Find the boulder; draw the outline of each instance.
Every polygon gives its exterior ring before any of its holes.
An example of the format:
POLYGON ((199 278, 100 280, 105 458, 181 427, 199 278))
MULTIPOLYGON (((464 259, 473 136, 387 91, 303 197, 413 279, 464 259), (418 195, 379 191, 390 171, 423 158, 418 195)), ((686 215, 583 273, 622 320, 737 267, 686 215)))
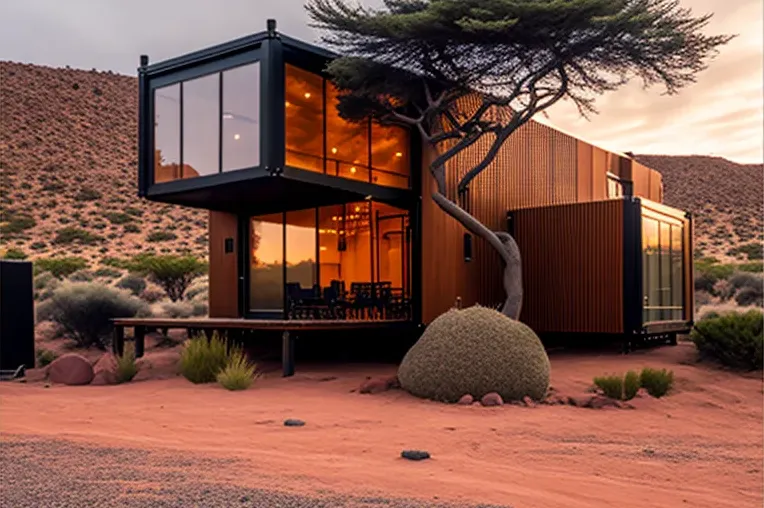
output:
POLYGON ((169 379, 176 377, 180 374, 179 368, 180 360, 180 349, 152 352, 143 357, 136 360, 138 371, 132 381, 139 381, 169 379))
POLYGON ((470 394, 465 394, 459 399, 457 403, 461 405, 469 405, 473 404, 474 400, 474 397, 470 394))
POLYGON ((491 392, 497 392, 504 401, 521 401, 526 395, 534 400, 541 400, 546 396, 550 380, 550 363, 541 341, 529 327, 490 308, 475 306, 461 310, 451 309, 431 322, 415 345, 407 352, 398 370, 398 377, 403 388, 417 397, 456 403, 466 392, 479 399, 491 392))
POLYGON ((88 360, 81 355, 74 353, 66 353, 55 360, 49 365, 48 374, 48 378, 50 382, 59 384, 72 385, 84 385, 88 384, 93 380, 94 374, 93 368, 88 360))
POLYGON ((361 386, 359 390, 361 394, 372 394, 379 393, 401 387, 396 376, 390 376, 392 377, 379 378, 366 380, 361 386))
POLYGON ((97 361, 93 367, 94 372, 94 376, 91 384, 96 385, 112 385, 117 384, 117 374, 116 376, 117 366, 116 359, 112 353, 104 353, 97 361))

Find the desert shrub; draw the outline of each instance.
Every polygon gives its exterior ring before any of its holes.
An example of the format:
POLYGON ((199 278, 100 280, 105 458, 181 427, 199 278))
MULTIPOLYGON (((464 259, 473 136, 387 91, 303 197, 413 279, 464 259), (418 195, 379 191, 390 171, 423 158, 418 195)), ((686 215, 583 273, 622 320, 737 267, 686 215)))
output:
POLYGON ((48 365, 54 361, 58 356, 55 352, 50 350, 44 349, 36 349, 36 355, 37 365, 40 367, 44 367, 48 365))
POLYGON ((164 291, 154 288, 149 287, 142 292, 141 291, 140 298, 149 303, 154 303, 162 299, 165 295, 164 291))
POLYGON ((133 295, 137 296, 141 294, 146 288, 147 284, 144 278, 135 274, 128 274, 117 282, 116 286, 119 288, 129 290, 133 295))
POLYGON ((36 225, 36 220, 31 216, 24 214, 15 214, 8 213, 6 218, 4 218, 6 223, 0 226, 0 234, 7 236, 19 233, 32 228, 36 225))
POLYGON ((187 318, 193 316, 193 305, 189 302, 163 302, 157 305, 158 309, 153 314, 159 317, 174 318, 172 319, 181 318, 187 318))
POLYGON ((623 377, 618 375, 611 375, 609 376, 595 377, 593 381, 596 386, 608 397, 614 399, 619 400, 623 399, 623 377))
POLYGON ((94 189, 86 187, 84 187, 73 197, 77 201, 92 201, 97 200, 101 198, 101 193, 94 189))
POLYGON ((731 256, 745 255, 748 260, 764 260, 764 245, 760 242, 752 242, 729 249, 726 253, 731 256))
POLYGON ((39 259, 34 262, 39 271, 44 272, 49 272, 59 279, 62 279, 69 276, 74 273, 87 267, 87 263, 84 258, 76 257, 58 257, 56 258, 51 258, 39 259))
POLYGON ((634 398, 637 394, 641 386, 641 379, 640 374, 634 371, 628 371, 624 377, 623 384, 623 388, 624 400, 630 400, 634 398))
POLYGON ((47 246, 48 245, 44 242, 38 241, 37 242, 33 242, 29 247, 33 250, 41 250, 46 248, 47 246))
POLYGON ((729 279, 730 284, 736 289, 741 289, 747 287, 761 287, 764 283, 764 277, 759 275, 747 272, 736 272, 729 279))
POLYGON ((750 370, 761 369, 763 364, 764 346, 764 314, 758 310, 751 310, 744 313, 734 312, 724 314, 710 313, 703 316, 695 325, 690 336, 702 357, 713 359, 727 366, 739 369, 750 370))
POLYGON ((206 300, 208 295, 208 283, 203 283, 201 284, 195 284, 187 290, 185 297, 190 300, 196 299, 197 297, 200 299, 206 300))
POLYGON ((754 305, 759 307, 764 306, 764 292, 761 286, 756 287, 747 287, 743 288, 736 293, 735 298, 736 303, 741 306, 750 306, 754 305))
POLYGON ((116 355, 116 377, 117 383, 122 383, 131 381, 138 372, 138 368, 136 362, 134 344, 131 342, 125 343, 122 355, 116 355))
POLYGON ((23 260, 27 258, 27 254, 23 252, 23 250, 15 248, 10 248, 2 255, 3 259, 14 260, 23 260))
POLYGON ((146 236, 146 241, 151 242, 158 242, 169 241, 177 239, 177 234, 167 231, 153 231, 146 236))
POLYGON ((206 316, 208 313, 208 305, 206 302, 198 301, 191 302, 192 308, 192 316, 197 317, 206 316))
POLYGON ((125 213, 136 217, 140 217, 144 214, 143 210, 131 207, 126 207, 124 210, 125 213))
POLYGON ((118 270, 111 268, 101 268, 95 271, 94 274, 97 277, 115 278, 120 276, 123 273, 118 270))
POLYGON ((68 277, 68 280, 75 282, 91 282, 94 278, 93 274, 87 270, 80 270, 75 272, 68 277))
POLYGON ((104 241, 103 237, 93 234, 86 230, 75 227, 65 227, 58 231, 53 241, 54 244, 70 244, 74 242, 78 242, 85 245, 91 245, 104 241))
POLYGON ((134 220, 134 218, 131 214, 116 212, 108 212, 103 215, 108 220, 113 224, 125 224, 134 220))
POLYGON ((207 272, 206 263, 192 256, 158 255, 142 255, 135 258, 129 265, 130 270, 147 275, 151 281, 159 285, 166 293, 169 298, 173 301, 183 300, 186 291, 193 280, 207 272))
POLYGON ((639 378, 641 387, 645 389, 651 396, 658 398, 664 396, 670 390, 674 380, 673 371, 668 371, 664 369, 659 370, 645 367, 642 371, 639 378))
POLYGON ((115 318, 130 317, 147 313, 146 305, 137 298, 124 291, 95 283, 65 283, 53 291, 52 297, 37 307, 37 316, 39 321, 49 320, 60 325, 76 342, 78 347, 89 347, 94 345, 103 349, 108 342, 113 328, 111 320, 115 318))
POLYGON ((737 269, 742 272, 760 273, 764 272, 764 262, 750 262, 748 263, 744 263, 737 265, 737 269))
POLYGON ((216 382, 217 376, 224 368, 228 362, 228 358, 225 341, 215 332, 209 341, 202 333, 186 341, 181 353, 180 364, 180 372, 187 379, 195 384, 216 382))
POLYGON ((452 309, 443 314, 430 323, 419 340, 406 354, 398 370, 398 377, 403 388, 416 396, 443 401, 454 402, 467 393, 478 399, 490 392, 498 392, 504 400, 520 400, 526 396, 539 401, 545 396, 549 385, 550 373, 550 362, 540 340, 532 330, 521 322, 513 320, 490 308, 474 306, 462 310, 452 309))
POLYGON ((132 223, 128 223, 123 226, 123 231, 126 233, 139 233, 141 232, 141 228, 136 224, 132 223))
POLYGON ((34 277, 34 290, 40 290, 45 289, 48 285, 53 283, 57 284, 58 280, 52 273, 48 272, 43 272, 34 277))
POLYGON ((695 292, 695 302, 698 307, 710 304, 713 302, 713 297, 706 291, 701 290, 695 292))
POLYGON ((127 269, 127 262, 123 260, 116 258, 107 256, 102 259, 101 262, 102 265, 122 269, 127 269))
POLYGON ((232 348, 225 366, 217 375, 217 381, 225 388, 232 391, 239 390, 244 390, 250 387, 256 378, 256 367, 248 361, 246 354, 240 348, 232 348))

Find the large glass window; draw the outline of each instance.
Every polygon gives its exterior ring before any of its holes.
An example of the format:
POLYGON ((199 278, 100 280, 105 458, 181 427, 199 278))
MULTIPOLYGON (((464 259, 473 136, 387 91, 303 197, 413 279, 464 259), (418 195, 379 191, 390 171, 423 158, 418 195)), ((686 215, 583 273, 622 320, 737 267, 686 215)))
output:
POLYGON ((320 76, 287 64, 285 69, 286 102, 285 106, 286 142, 286 166, 325 173, 329 175, 394 187, 408 188, 410 172, 409 135, 405 128, 398 126, 384 126, 368 121, 356 123, 342 119, 337 109, 338 93, 334 85, 320 76))
POLYGON ((286 165, 298 168, 319 172, 324 172, 324 116, 323 79, 319 76, 287 64, 285 69, 286 81, 285 95, 286 155, 286 165))
POLYGON ((260 71, 259 62, 250 64, 227 70, 223 72, 223 100, 222 171, 228 171, 256 166, 260 165, 260 71))
POLYGON ((182 178, 190 178, 202 175, 214 174, 219 172, 220 105, 220 79, 219 74, 213 74, 184 82, 182 95, 183 119, 183 152, 182 159, 183 163, 182 178))
POLYGON ((644 292, 643 319, 645 323, 660 321, 679 320, 683 319, 684 291, 683 283, 684 279, 683 260, 682 225, 673 222, 670 223, 656 218, 642 216, 643 275, 643 286, 644 292))
POLYGON ((410 316, 410 251, 408 228, 408 215, 406 211, 370 201, 363 201, 251 218, 249 304, 253 312, 281 311, 285 300, 287 317, 305 319, 333 318, 376 319, 403 319, 410 316))
POLYGON ((173 180, 180 178, 180 113, 181 109, 180 90, 180 83, 168 86, 154 90, 154 139, 155 147, 154 170, 154 182, 158 183, 173 180))
POLYGON ((283 219, 283 213, 253 217, 250 221, 250 263, 249 306, 251 311, 277 311, 283 309, 284 296, 283 275, 283 242, 284 238, 283 219))

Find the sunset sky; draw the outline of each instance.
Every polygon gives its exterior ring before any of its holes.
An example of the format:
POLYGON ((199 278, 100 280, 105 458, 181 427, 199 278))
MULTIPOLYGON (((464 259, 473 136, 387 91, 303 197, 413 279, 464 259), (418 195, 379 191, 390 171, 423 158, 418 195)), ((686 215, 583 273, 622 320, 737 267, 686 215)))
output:
MULTIPOLYGON (((698 78, 698 82, 675 96, 661 96, 660 89, 642 90, 640 83, 632 83, 617 92, 601 97, 596 104, 601 113, 588 121, 579 117, 577 111, 566 103, 557 104, 550 112, 550 122, 578 136, 612 150, 657 154, 697 154, 722 156, 738 162, 763 162, 764 106, 762 94, 764 18, 764 2, 760 0, 682 0, 696 14, 715 12, 708 29, 713 33, 739 34, 698 78)), ((134 75, 140 53, 145 53, 157 61, 263 30, 267 18, 277 18, 280 31, 309 42, 318 42, 318 34, 309 27, 302 0, 9 0, 0 1, 0 59, 44 65, 106 70, 134 75)), ((367 5, 377 4, 378 0, 363 2, 367 5)))

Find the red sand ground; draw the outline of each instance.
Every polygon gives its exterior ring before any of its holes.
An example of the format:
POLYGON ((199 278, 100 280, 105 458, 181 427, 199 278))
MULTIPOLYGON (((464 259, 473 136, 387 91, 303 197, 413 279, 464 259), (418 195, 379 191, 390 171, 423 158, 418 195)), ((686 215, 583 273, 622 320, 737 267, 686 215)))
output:
POLYGON ((317 490, 458 501, 511 504, 516 507, 621 507, 670 506, 756 508, 763 506, 762 374, 741 375, 695 364, 692 345, 682 345, 628 355, 552 355, 552 385, 563 394, 583 393, 593 376, 647 366, 672 368, 677 378, 675 392, 663 399, 634 399, 635 409, 585 409, 563 406, 515 407, 452 406, 415 399, 400 391, 365 396, 352 391, 367 377, 391 373, 392 367, 300 368, 295 378, 281 379, 276 373, 268 375, 247 392, 228 392, 216 385, 194 386, 183 379, 137 382, 120 386, 72 387, 9 383, 0 384, 0 427, 4 439, 20 434, 164 451, 181 450, 216 456, 243 458, 250 467, 206 472, 210 479, 251 487, 280 488, 309 493, 317 490), (400 451, 411 447, 431 451, 433 460, 412 463, 399 458, 400 451), (286 428, 281 422, 289 416, 306 420, 306 427, 286 428))

